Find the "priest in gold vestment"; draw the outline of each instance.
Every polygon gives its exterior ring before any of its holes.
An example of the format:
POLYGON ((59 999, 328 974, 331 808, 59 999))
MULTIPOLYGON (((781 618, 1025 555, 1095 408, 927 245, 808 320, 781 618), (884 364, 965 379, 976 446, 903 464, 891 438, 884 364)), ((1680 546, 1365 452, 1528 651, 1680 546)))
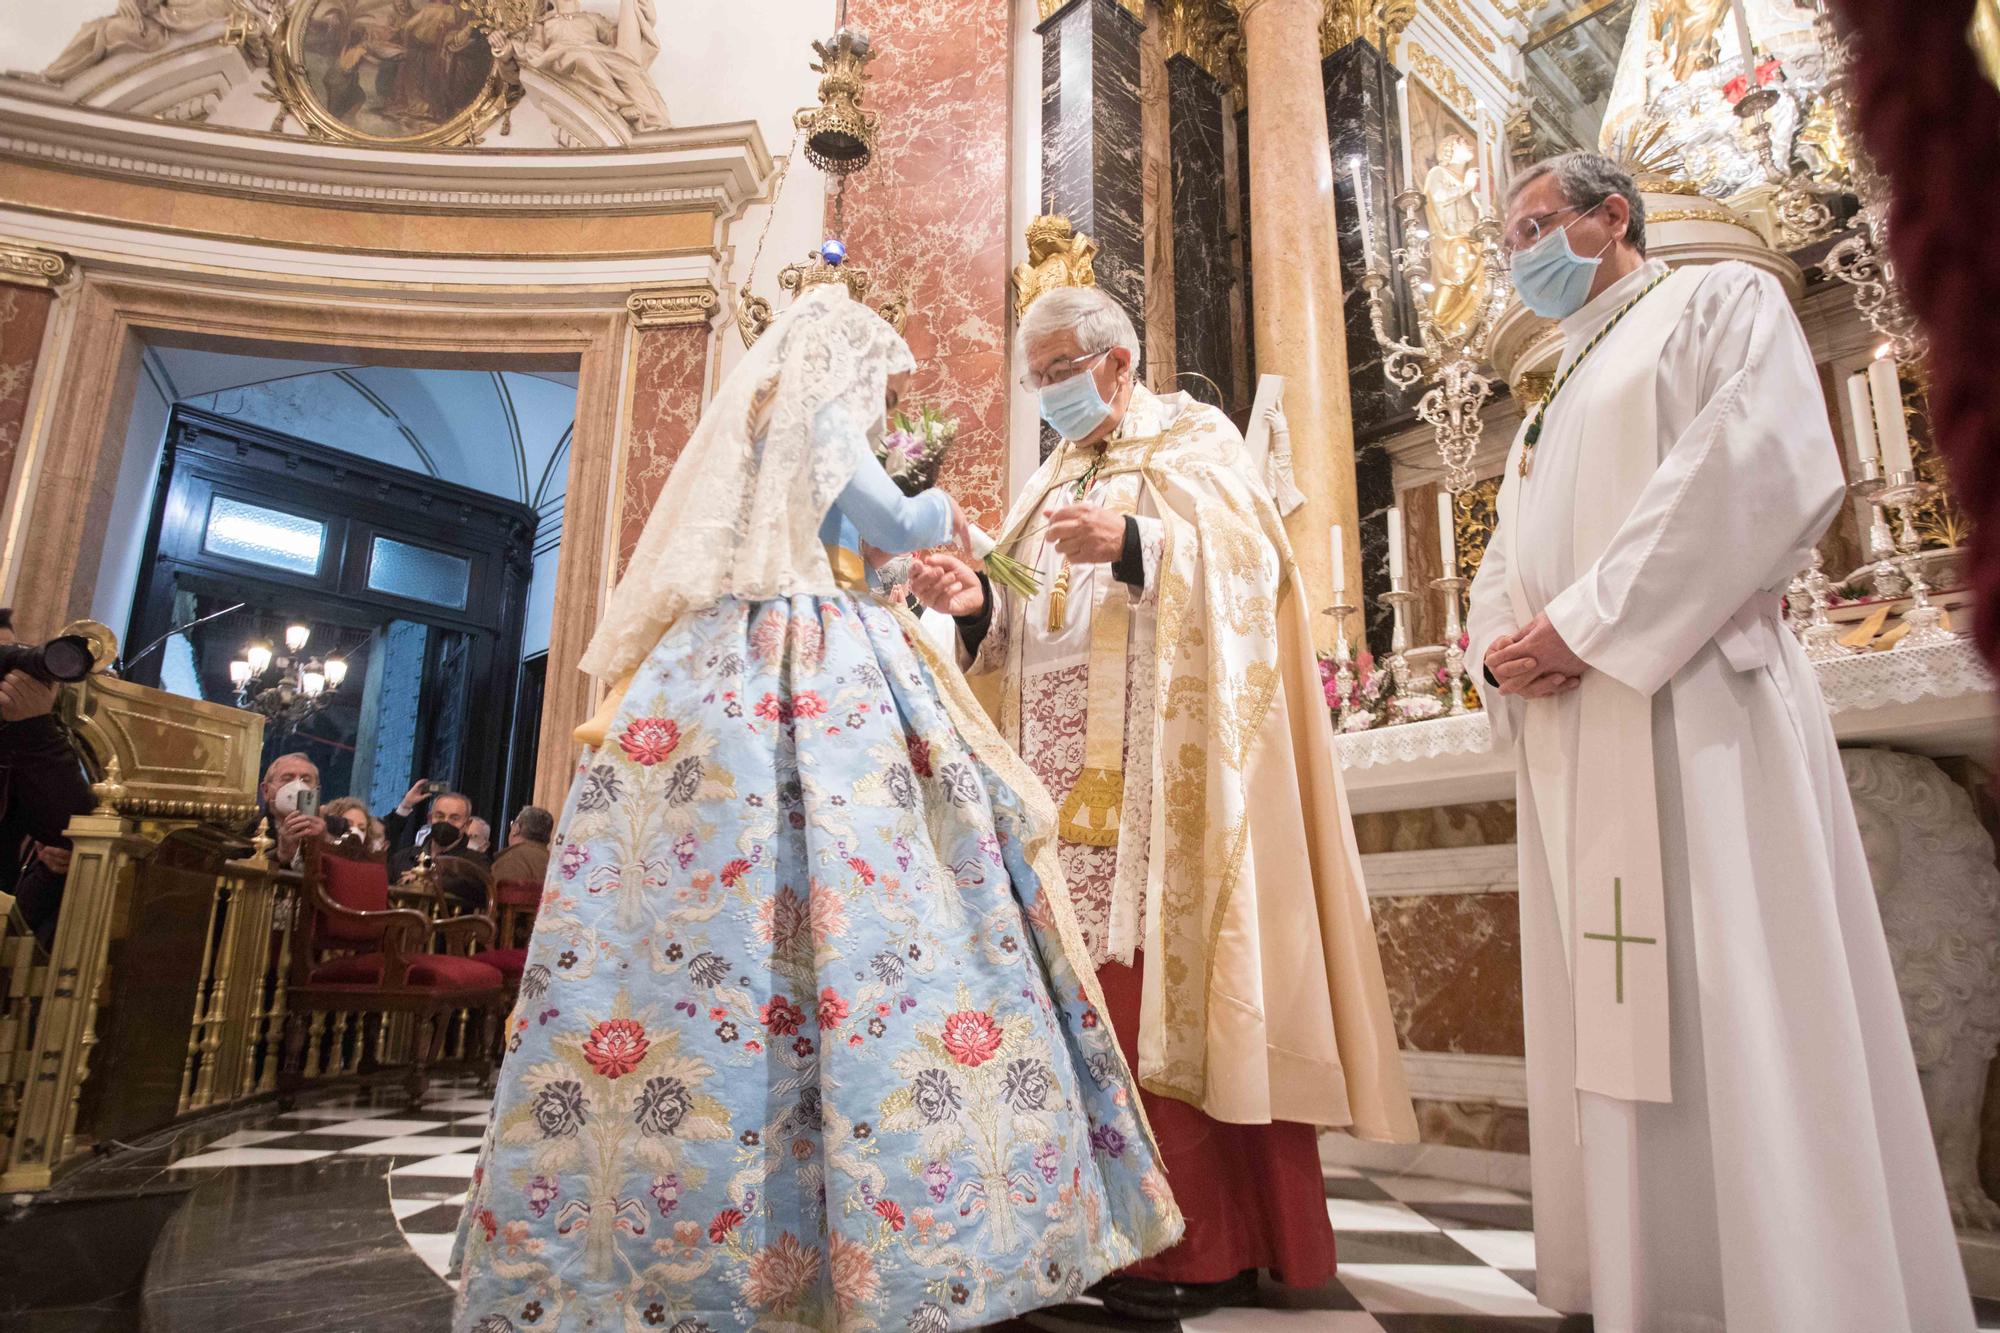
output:
POLYGON ((1248 1299, 1260 1268, 1287 1284, 1317 1285, 1333 1274, 1333 1237, 1324 1202, 1314 1127, 1339 1127, 1367 1140, 1412 1142, 1416 1136, 1310 635, 1310 613, 1277 509, 1226 416, 1183 395, 1158 396, 1136 383, 1139 349, 1129 317, 1101 289, 1079 286, 1040 295, 1019 330, 1030 387, 1063 442, 1028 483, 996 538, 998 548, 1035 570, 1040 590, 1028 597, 991 584, 954 555, 926 556, 913 575, 913 590, 931 609, 955 616, 969 679, 1003 731, 1060 802, 1062 864, 1121 1041, 1138 1074, 1169 1178, 1188 1220, 1187 1239, 1104 1289, 1106 1306, 1133 1317, 1171 1317, 1248 1299))

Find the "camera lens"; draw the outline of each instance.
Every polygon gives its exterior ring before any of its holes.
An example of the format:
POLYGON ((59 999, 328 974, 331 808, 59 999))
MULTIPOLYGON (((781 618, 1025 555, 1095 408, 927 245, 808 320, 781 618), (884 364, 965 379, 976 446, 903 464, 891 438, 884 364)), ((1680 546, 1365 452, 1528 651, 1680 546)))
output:
POLYGON ((94 659, 88 641, 79 636, 63 636, 51 640, 42 651, 42 666, 52 679, 64 682, 73 682, 85 679, 94 667, 94 659))

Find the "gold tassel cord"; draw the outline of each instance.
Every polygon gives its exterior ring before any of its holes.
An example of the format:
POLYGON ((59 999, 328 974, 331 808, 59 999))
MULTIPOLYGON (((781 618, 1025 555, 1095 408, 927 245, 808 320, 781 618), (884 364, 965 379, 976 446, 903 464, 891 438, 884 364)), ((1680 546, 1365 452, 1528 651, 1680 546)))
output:
POLYGON ((1051 635, 1060 633, 1066 625, 1068 596, 1071 583, 1071 565, 1066 559, 1049 593, 1045 628, 1051 635))

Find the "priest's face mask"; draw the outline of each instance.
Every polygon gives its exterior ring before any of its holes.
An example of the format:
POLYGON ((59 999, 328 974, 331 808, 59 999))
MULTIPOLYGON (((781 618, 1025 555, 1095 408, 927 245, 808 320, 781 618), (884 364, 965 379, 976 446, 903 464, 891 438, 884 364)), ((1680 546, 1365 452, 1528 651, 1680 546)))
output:
POLYGON ((1036 394, 1042 419, 1067 441, 1089 442, 1104 438, 1116 429, 1130 400, 1131 385, 1129 352, 1117 347, 1095 351, 1084 351, 1073 329, 1061 329, 1031 343, 1026 350, 1031 370, 1020 380, 1024 388, 1036 394))

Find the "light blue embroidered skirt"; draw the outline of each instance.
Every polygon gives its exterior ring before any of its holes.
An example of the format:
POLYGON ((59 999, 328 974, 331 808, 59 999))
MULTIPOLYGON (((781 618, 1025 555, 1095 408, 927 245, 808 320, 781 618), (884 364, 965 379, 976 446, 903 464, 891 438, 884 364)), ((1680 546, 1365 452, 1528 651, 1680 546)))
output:
POLYGON ((486 1143, 459 1235, 461 1333, 594 1330, 907 1329, 923 1333, 978 1326, 1057 1301, 1176 1239, 1180 1226, 1112 1037, 1059 943, 1048 904, 1023 852, 1024 807, 961 738, 897 616, 866 598, 802 597, 754 604, 727 600, 670 628, 637 674, 602 751, 585 757, 561 821, 486 1143))

